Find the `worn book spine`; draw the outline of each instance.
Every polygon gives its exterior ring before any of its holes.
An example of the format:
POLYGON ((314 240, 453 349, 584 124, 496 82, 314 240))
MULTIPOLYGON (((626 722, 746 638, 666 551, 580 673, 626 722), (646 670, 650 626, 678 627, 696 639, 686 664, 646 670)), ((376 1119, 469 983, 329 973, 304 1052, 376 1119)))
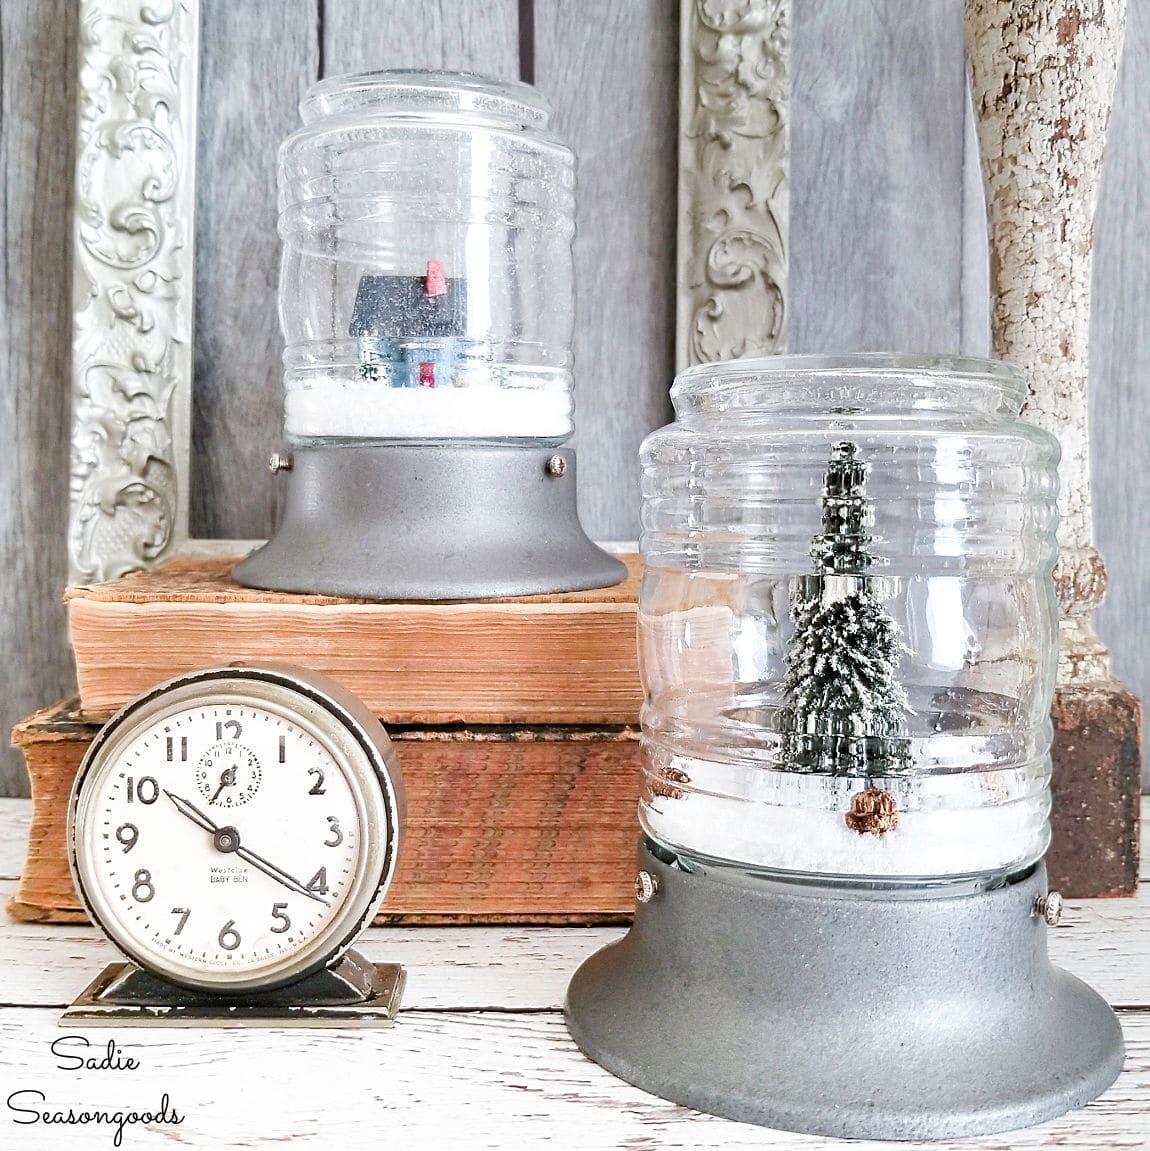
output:
MULTIPOLYGON (((635 728, 537 727, 391 730, 404 777, 408 807, 396 874, 377 923, 458 923, 591 924, 623 921, 634 908, 634 862, 638 828, 636 813, 640 779, 638 738, 635 728)), ((14 742, 24 753, 34 797, 27 861, 9 911, 22 920, 71 923, 85 918, 69 872, 66 838, 67 803, 76 771, 99 726, 83 719, 73 702, 34 715, 15 729, 14 742)))
POLYGON ((462 603, 381 603, 246 589, 230 580, 231 559, 184 559, 102 584, 68 589, 69 623, 84 717, 103 720, 146 689, 174 675, 235 660, 299 662, 338 681, 388 724, 633 725, 643 699, 636 652, 636 622, 640 567, 637 557, 626 555, 629 577, 618 587, 558 595, 462 603))

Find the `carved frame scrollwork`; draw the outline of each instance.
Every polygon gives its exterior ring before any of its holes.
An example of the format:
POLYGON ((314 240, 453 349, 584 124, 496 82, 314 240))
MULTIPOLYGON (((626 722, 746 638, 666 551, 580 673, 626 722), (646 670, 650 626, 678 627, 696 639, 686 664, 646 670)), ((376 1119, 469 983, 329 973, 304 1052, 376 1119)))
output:
POLYGON ((709 361, 782 352, 785 346, 789 200, 790 0, 681 0, 677 344, 678 368, 709 361))
POLYGON ((79 97, 73 243, 74 318, 73 323, 70 556, 71 579, 79 584, 109 578, 162 561, 181 547, 188 533, 187 491, 192 375, 196 121, 198 78, 199 0, 80 0, 79 97))

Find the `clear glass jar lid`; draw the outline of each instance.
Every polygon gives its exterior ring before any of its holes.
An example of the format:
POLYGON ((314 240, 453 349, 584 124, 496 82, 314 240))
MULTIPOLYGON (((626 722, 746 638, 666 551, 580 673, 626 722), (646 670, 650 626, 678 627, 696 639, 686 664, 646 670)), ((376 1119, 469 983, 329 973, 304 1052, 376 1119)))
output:
POLYGON ((541 129, 549 124, 551 109, 545 98, 533 86, 513 81, 498 81, 474 74, 424 70, 385 70, 326 79, 312 86, 300 103, 300 113, 305 126, 322 118, 340 116, 448 115, 471 121, 498 122, 506 126, 541 129))
POLYGON ((748 417, 803 410, 834 415, 850 414, 862 410, 982 412, 1018 416, 1027 396, 1027 384, 1013 364, 980 358, 888 353, 839 354, 800 354, 701 364, 679 373, 670 392, 678 419, 690 423, 730 415, 748 417))

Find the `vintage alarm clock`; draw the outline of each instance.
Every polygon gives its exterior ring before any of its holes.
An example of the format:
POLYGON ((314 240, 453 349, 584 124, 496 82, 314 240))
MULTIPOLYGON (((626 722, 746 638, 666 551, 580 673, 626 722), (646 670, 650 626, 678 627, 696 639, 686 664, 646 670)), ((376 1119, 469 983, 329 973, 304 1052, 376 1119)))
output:
POLYGON ((73 878, 90 917, 129 961, 109 966, 67 1011, 62 1022, 142 1023, 367 1025, 393 1022, 405 978, 398 964, 371 964, 349 948, 380 906, 396 866, 403 801, 401 775, 388 735, 363 704, 326 677, 288 665, 233 666, 190 673, 158 685, 125 707, 99 732, 81 766, 70 798, 68 828, 73 878))

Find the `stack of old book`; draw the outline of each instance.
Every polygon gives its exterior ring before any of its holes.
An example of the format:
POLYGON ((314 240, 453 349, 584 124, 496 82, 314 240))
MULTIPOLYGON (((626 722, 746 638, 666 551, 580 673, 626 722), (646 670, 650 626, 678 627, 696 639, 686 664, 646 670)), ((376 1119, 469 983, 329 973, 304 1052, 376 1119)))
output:
POLYGON ((464 603, 387 603, 246 589, 229 579, 232 559, 181 559, 154 570, 67 592, 80 698, 36 714, 17 727, 14 737, 28 765, 34 800, 28 862, 10 908, 19 918, 64 921, 84 916, 69 875, 65 831, 67 799, 77 767, 103 721, 144 689, 181 672, 242 660, 292 662, 326 673, 354 692, 380 716, 396 745, 408 793, 406 840, 384 911, 385 920, 547 923, 615 921, 632 911, 639 763, 637 723, 641 694, 634 643, 640 562, 632 555, 624 584, 591 592, 464 603))

